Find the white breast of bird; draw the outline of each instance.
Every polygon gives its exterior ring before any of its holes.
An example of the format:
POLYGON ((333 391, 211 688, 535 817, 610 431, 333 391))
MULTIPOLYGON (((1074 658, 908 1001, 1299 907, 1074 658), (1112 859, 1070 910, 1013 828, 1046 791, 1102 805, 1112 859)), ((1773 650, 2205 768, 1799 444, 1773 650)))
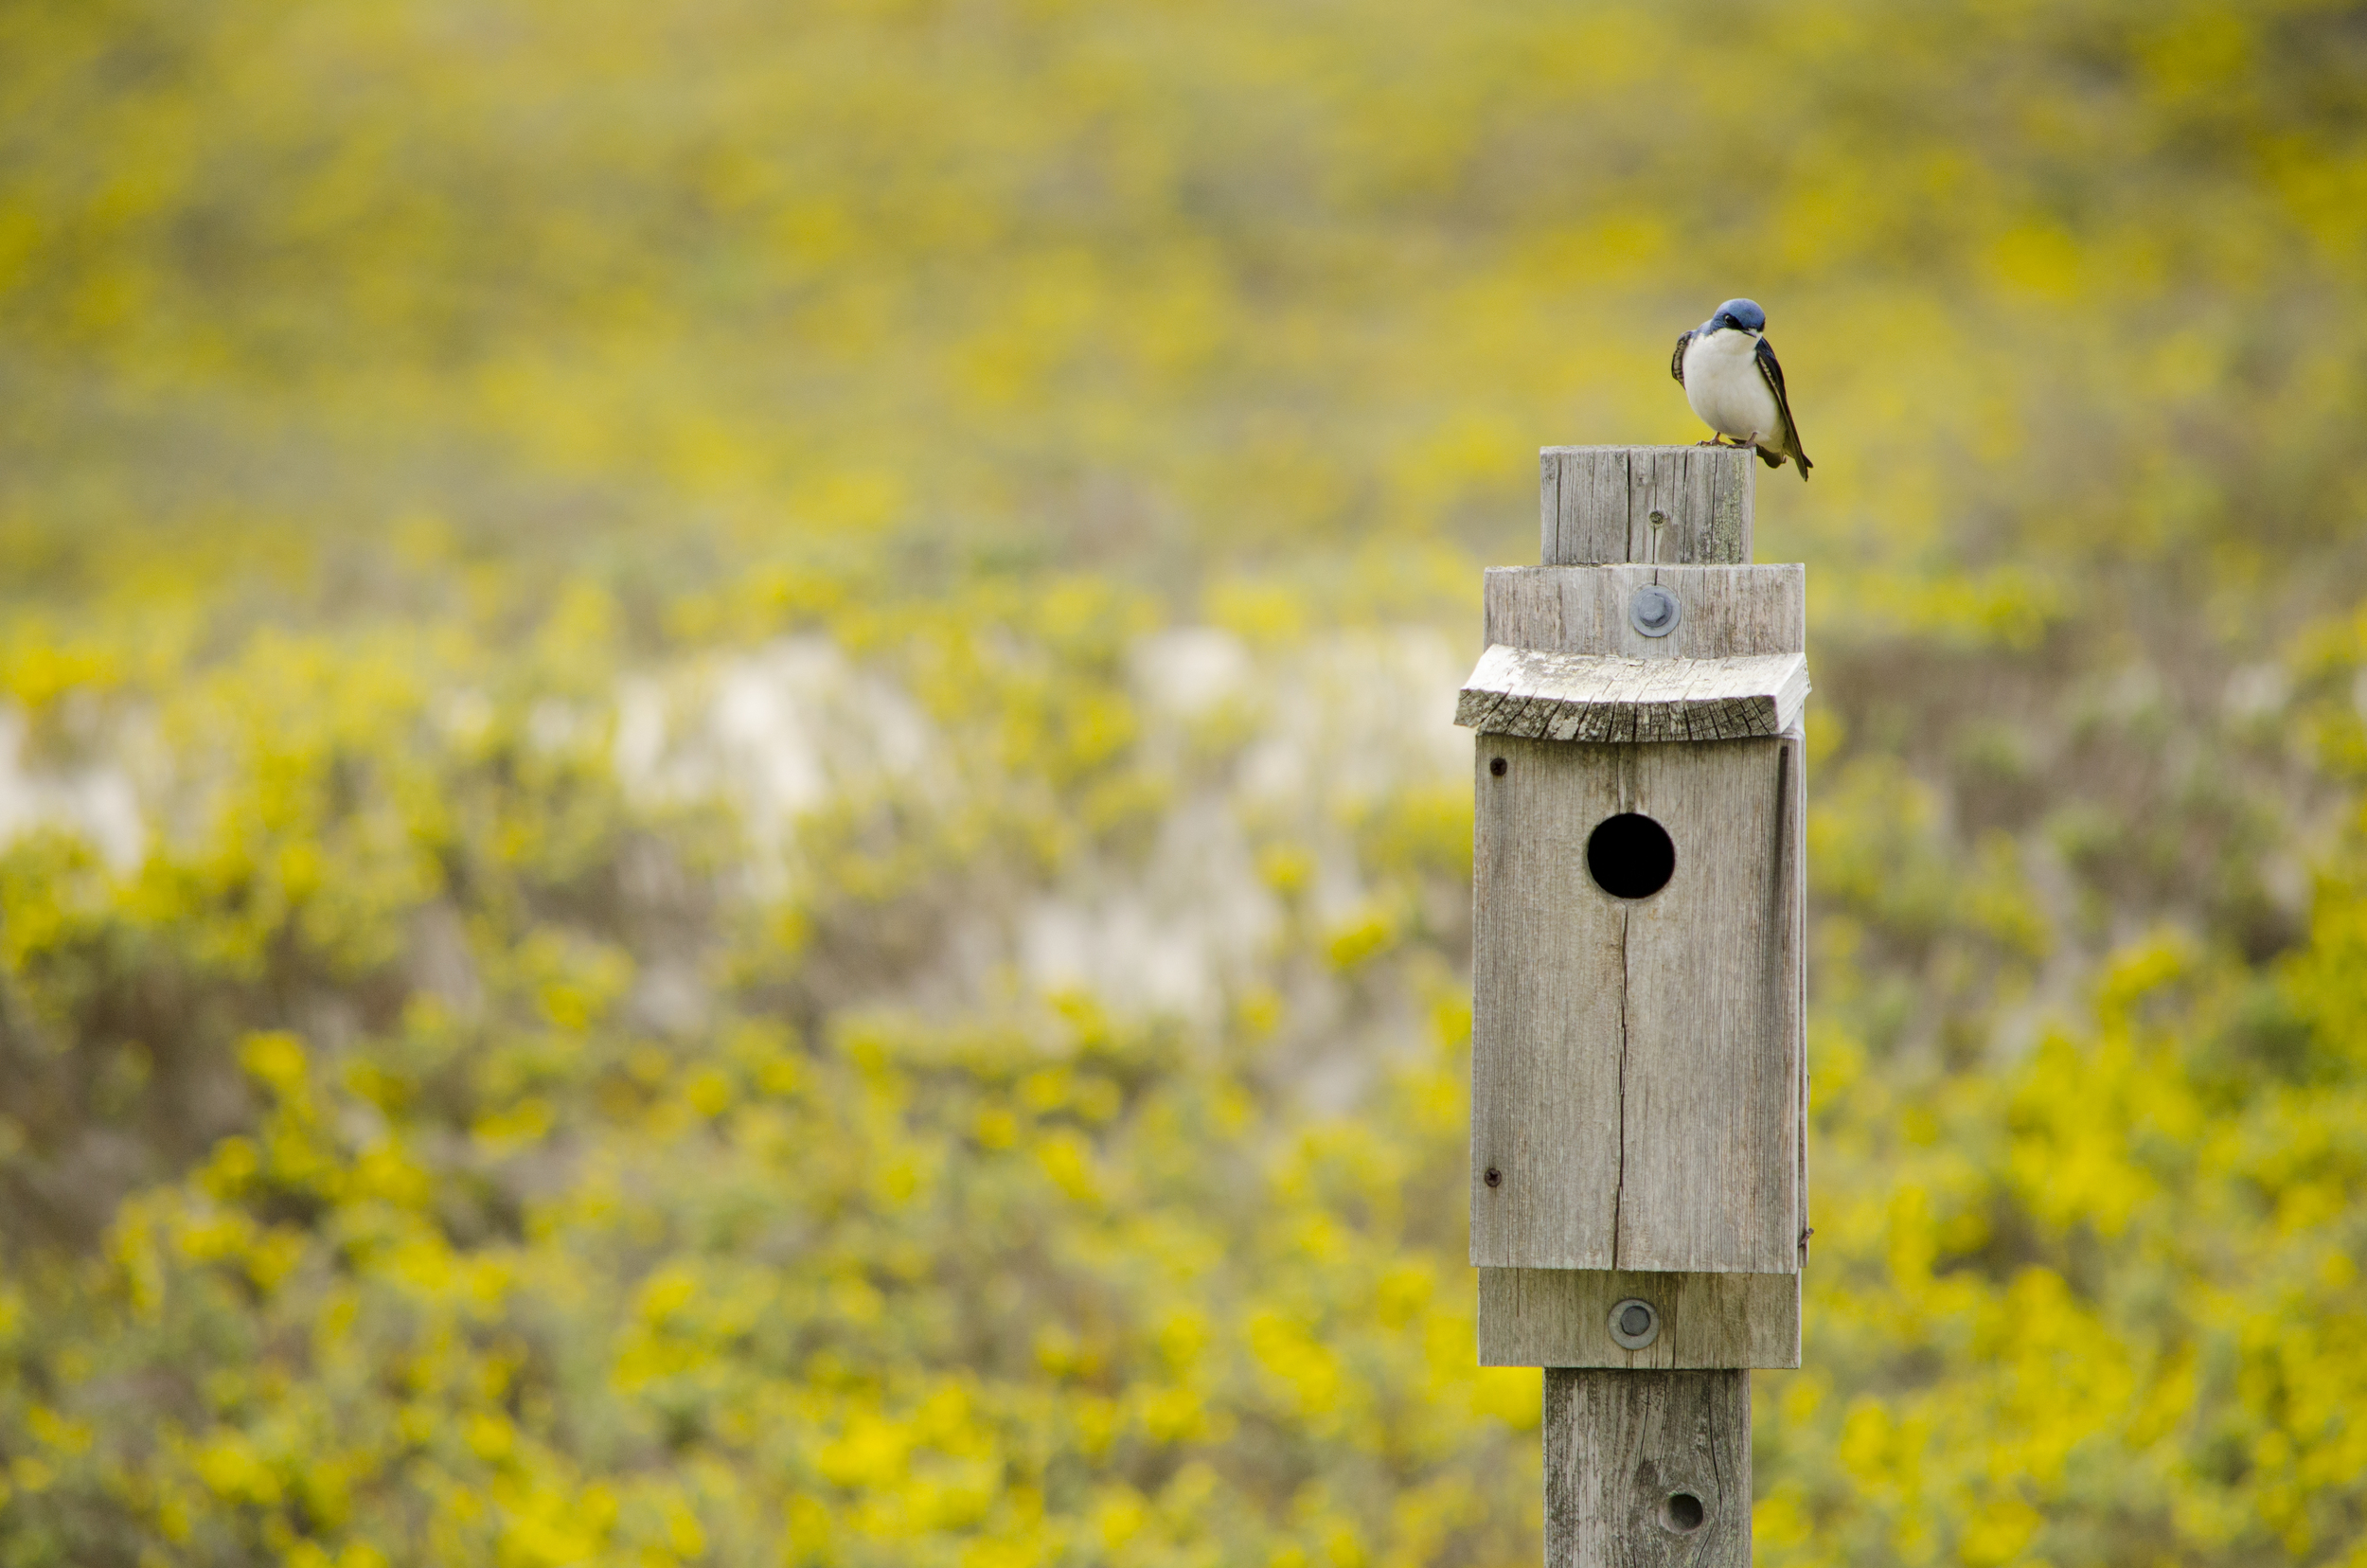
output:
POLYGON ((1686 346, 1683 363, 1685 393, 1692 408, 1714 431, 1738 441, 1764 441, 1771 445, 1780 440, 1778 407, 1755 362, 1756 339, 1750 333, 1731 328, 1697 334, 1686 346))

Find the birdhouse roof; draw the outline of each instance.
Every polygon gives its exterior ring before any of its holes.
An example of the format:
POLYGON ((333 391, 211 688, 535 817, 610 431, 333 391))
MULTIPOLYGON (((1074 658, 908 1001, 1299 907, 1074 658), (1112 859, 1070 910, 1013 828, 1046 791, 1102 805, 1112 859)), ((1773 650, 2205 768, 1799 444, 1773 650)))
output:
POLYGON ((1571 654, 1491 644, 1461 691, 1455 722, 1482 733, 1557 740, 1607 742, 1683 741, 1777 736, 1796 723, 1810 688, 1805 657, 1801 652, 1712 659, 1645 659, 1571 654))

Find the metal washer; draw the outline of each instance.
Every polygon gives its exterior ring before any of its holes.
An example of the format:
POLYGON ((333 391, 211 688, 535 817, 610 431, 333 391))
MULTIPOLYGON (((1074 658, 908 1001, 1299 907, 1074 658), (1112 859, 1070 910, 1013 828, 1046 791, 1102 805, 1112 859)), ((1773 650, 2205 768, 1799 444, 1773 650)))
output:
POLYGON ((1611 1338, 1623 1348, 1632 1351, 1647 1348, 1656 1341, 1660 1328, 1660 1314, 1651 1304, 1638 1298, 1628 1298, 1614 1305, 1609 1313, 1607 1325, 1611 1338), (1645 1316, 1641 1328, 1629 1327, 1630 1314, 1638 1310, 1645 1316))
POLYGON ((1677 629, 1682 618, 1682 604, 1669 589, 1655 583, 1648 583, 1637 589, 1631 597, 1628 617, 1632 628, 1643 636, 1657 638, 1665 636, 1677 629))

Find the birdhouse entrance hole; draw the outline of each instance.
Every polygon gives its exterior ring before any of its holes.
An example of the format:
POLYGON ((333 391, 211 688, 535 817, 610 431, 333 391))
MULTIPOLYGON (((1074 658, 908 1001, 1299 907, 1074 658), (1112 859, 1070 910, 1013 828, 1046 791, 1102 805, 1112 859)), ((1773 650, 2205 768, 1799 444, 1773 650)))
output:
POLYGON ((1587 844, 1587 865, 1597 885, 1615 898, 1633 900, 1647 898, 1663 890, 1674 874, 1675 847, 1666 830, 1655 820, 1638 812, 1624 812, 1606 819, 1593 829, 1587 844))

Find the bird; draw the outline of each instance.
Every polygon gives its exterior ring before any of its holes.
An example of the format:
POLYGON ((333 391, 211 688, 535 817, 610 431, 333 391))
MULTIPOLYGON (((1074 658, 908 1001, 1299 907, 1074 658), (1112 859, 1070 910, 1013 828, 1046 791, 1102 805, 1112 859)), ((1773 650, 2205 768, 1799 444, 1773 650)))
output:
MULTIPOLYGON (((1692 410, 1720 437, 1753 450, 1770 468, 1781 467, 1788 458, 1796 461, 1804 482, 1812 465, 1803 449, 1789 403, 1782 370, 1763 333, 1766 318, 1763 308, 1748 298, 1732 298, 1722 303, 1705 323, 1679 336, 1671 361, 1671 375, 1683 388, 1692 410)), ((1702 445, 1726 444, 1716 438, 1702 445)))

